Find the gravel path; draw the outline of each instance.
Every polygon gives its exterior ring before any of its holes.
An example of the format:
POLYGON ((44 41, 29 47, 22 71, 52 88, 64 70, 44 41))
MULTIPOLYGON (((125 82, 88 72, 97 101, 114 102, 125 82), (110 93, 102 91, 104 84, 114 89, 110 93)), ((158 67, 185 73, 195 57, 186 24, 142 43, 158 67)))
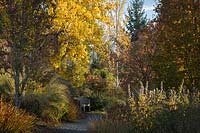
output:
POLYGON ((55 132, 56 133, 87 133, 89 132, 88 129, 89 124, 94 121, 98 120, 102 118, 102 115, 100 114, 87 114, 87 117, 84 119, 77 121, 79 122, 73 123, 63 123, 58 126, 56 126, 58 127, 50 131, 53 133, 55 132))

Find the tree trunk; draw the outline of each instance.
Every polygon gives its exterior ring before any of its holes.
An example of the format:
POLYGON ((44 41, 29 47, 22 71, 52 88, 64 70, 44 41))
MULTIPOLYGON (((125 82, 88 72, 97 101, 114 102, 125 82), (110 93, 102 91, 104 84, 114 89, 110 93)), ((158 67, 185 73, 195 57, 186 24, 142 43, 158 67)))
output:
MULTIPOLYGON (((15 106, 19 108, 21 104, 22 89, 23 89, 22 87, 21 90, 20 92, 20 88, 20 76, 19 78, 20 74, 19 67, 22 67, 21 60, 18 59, 18 57, 16 57, 16 62, 15 62, 16 64, 15 69, 16 73, 15 78, 15 106)), ((21 33, 20 38, 20 43, 19 47, 16 48, 17 51, 19 48, 20 51, 20 48, 25 46, 26 42, 25 44, 25 31, 26 21, 25 17, 26 19, 25 14, 25 0, 23 0, 22 2, 21 9, 22 7, 21 18, 21 22, 22 22, 21 24, 20 35, 21 33)), ((22 85, 23 88, 23 85, 25 88, 25 81, 27 80, 24 80, 24 82, 22 85)), ((18 51, 17 52, 16 54, 17 56, 20 55, 18 51)))
POLYGON ((14 76, 15 84, 15 106, 19 108, 21 103, 21 96, 19 84, 19 79, 20 81, 19 76, 19 70, 17 69, 15 73, 15 78, 14 76))

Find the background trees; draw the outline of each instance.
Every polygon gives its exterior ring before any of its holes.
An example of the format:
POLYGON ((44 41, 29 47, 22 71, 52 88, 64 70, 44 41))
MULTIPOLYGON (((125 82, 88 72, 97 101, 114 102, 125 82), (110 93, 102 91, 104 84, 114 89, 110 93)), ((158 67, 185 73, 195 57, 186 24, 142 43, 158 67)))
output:
POLYGON ((145 21, 144 12, 142 12, 142 1, 136 1, 132 2, 134 6, 129 9, 129 20, 127 26, 127 28, 132 37, 132 45, 130 53, 131 57, 128 64, 134 63, 129 68, 133 67, 130 75, 135 75, 135 80, 141 80, 144 85, 146 81, 152 80, 154 86, 159 84, 163 81, 165 85, 166 89, 170 89, 177 88, 182 82, 184 80, 186 86, 191 89, 197 87, 199 84, 199 66, 194 64, 199 64, 199 47, 199 30, 199 22, 198 24, 199 16, 196 14, 199 14, 199 2, 190 0, 184 1, 164 1, 160 0, 158 6, 156 10, 158 14, 157 19, 146 24, 145 25, 145 21), (172 8, 171 11, 167 9, 172 8))
POLYGON ((160 82, 162 79, 165 83, 166 88, 171 88, 179 86, 182 80, 184 79, 186 87, 191 89, 195 87, 199 86, 199 64, 199 49, 199 11, 200 11, 199 7, 199 3, 192 0, 180 1, 182 0, 174 1, 163 1, 161 0, 157 9, 158 14, 159 12, 157 24, 158 28, 156 37, 157 51, 156 58, 154 63, 155 69, 157 76, 157 80, 158 78, 160 82))
MULTIPOLYGON (((75 85, 81 85, 84 80, 84 75, 89 69, 89 54, 91 50, 89 46, 92 45, 96 51, 101 51, 103 40, 102 41, 103 31, 100 23, 109 23, 109 19, 106 15, 107 11, 112 8, 112 3, 108 3, 104 1, 88 1, 76 2, 72 0, 68 1, 27 1, 23 0, 15 1, 5 1, 0 2, 1 6, 1 47, 3 48, 1 51, 2 57, 1 65, 4 69, 3 71, 9 72, 15 80, 16 106, 20 106, 20 102, 26 85, 29 80, 39 80, 43 76, 50 71, 54 70, 68 79, 75 85)), ((45 84, 45 81, 41 82, 45 84)))

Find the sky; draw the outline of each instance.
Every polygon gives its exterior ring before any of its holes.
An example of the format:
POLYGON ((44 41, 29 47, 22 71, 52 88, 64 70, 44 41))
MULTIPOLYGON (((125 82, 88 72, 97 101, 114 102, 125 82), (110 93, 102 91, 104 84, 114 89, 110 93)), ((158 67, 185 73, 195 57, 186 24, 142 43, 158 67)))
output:
POLYGON ((155 0, 144 0, 144 8, 147 15, 147 18, 150 19, 154 18, 155 14, 156 13, 152 10, 154 9, 156 5, 155 0))

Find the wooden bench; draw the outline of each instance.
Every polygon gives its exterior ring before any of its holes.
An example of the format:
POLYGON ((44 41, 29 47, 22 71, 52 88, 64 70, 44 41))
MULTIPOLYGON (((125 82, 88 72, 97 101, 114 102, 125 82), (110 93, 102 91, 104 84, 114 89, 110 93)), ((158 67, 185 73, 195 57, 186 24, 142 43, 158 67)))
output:
POLYGON ((79 101, 80 108, 82 111, 82 107, 84 112, 86 111, 86 107, 88 107, 88 111, 92 110, 91 109, 90 99, 84 98, 80 98, 79 101))

